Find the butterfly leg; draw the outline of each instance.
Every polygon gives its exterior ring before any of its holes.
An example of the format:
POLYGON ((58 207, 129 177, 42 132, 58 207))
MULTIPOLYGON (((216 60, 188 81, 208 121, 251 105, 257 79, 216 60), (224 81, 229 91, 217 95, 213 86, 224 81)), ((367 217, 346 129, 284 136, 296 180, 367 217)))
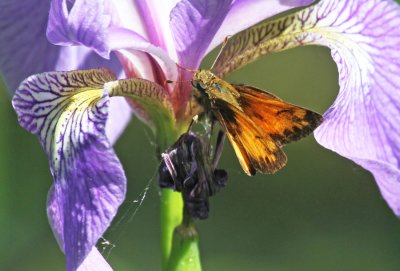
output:
POLYGON ((217 140, 216 143, 215 150, 212 163, 214 169, 216 168, 219 162, 220 158, 222 154, 224 144, 226 136, 226 135, 225 131, 221 130, 220 130, 218 134, 217 140))

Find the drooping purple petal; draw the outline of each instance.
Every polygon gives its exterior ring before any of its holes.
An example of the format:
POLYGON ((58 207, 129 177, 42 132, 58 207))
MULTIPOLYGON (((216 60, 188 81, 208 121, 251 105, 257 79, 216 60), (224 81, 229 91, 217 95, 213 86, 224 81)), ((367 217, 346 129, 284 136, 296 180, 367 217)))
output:
MULTIPOLYGON (((63 222, 63 214, 59 211, 61 211, 58 204, 58 200, 54 192, 54 186, 52 186, 49 191, 47 205, 47 213, 50 225, 57 240, 61 250, 64 250, 63 232, 64 227, 63 222)), ((94 246, 82 263, 76 271, 112 271, 111 266, 106 262, 104 258, 95 246, 94 246)))
POLYGON ((400 6, 393 0, 358 0, 356 1, 337 1, 330 5, 322 3, 315 7, 324 12, 318 26, 330 26, 339 31, 338 39, 333 41, 328 37, 319 42, 331 48, 333 58, 338 65, 340 90, 337 99, 330 109, 324 115, 325 121, 316 132, 316 138, 319 143, 354 161, 372 172, 385 199, 396 215, 400 217, 400 129, 399 125, 400 121, 400 62, 398 55, 400 48, 400 6))
POLYGON ((386 201, 396 214, 400 217, 400 128, 398 124, 400 120, 400 61, 398 55, 400 48, 400 6, 394 0, 322 0, 318 4, 282 18, 253 27, 234 36, 224 48, 214 66, 214 72, 221 77, 268 53, 276 52, 299 46, 311 44, 327 46, 331 49, 332 56, 338 67, 340 89, 337 99, 324 115, 325 120, 315 133, 317 141, 324 146, 352 160, 372 172, 386 201))
POLYGON ((126 186, 126 180, 122 167, 111 146, 105 134, 105 126, 108 113, 109 97, 107 91, 102 90, 104 83, 115 80, 115 76, 107 70, 88 70, 68 72, 53 72, 34 75, 22 82, 13 99, 13 105, 17 113, 20 124, 27 130, 38 136, 41 143, 48 157, 51 170, 54 180, 54 203, 60 215, 55 222, 54 216, 49 216, 51 223, 61 223, 62 227, 58 224, 53 226, 58 241, 63 243, 62 246, 66 256, 67 271, 75 270, 80 266, 111 222, 125 196, 126 186))
POLYGON ((213 49, 222 42, 227 36, 231 36, 251 26, 277 14, 293 8, 304 6, 311 4, 315 0, 267 0, 269 1, 261 0, 237 0, 234 1, 230 10, 222 24, 213 39, 206 52, 207 53, 213 49))
POLYGON ((197 68, 209 45, 228 13, 231 7, 232 0, 181 0, 172 10, 170 16, 170 26, 175 42, 175 46, 177 51, 180 64, 190 68, 197 68))

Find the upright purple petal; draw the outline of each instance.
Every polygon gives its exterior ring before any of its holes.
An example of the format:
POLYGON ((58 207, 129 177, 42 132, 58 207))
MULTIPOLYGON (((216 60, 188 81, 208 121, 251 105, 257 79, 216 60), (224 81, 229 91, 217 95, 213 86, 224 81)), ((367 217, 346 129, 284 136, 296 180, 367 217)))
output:
POLYGON ((59 49, 48 43, 44 32, 47 22, 47 15, 49 7, 49 1, 21 1, 5 0, 0 2, 0 70, 4 75, 9 89, 13 92, 20 82, 34 72, 38 72, 52 69, 55 65, 58 57, 59 49))
POLYGON ((106 61, 90 50, 86 48, 78 46, 70 47, 64 47, 56 46, 48 42, 46 35, 46 29, 50 5, 50 1, 35 1, 31 0, 23 1, 4 0, 0 2, 0 70, 6 79, 6 83, 12 93, 13 93, 21 81, 32 74, 48 71, 59 70, 68 70, 101 67, 108 67, 118 74, 121 70, 121 66, 116 58, 112 56, 111 61, 106 61))
POLYGON ((13 99, 13 105, 17 113, 20 124, 26 129, 38 137, 48 157, 51 170, 54 180, 54 202, 60 217, 49 216, 50 221, 57 224, 52 226, 57 238, 61 244, 66 255, 67 271, 76 270, 92 250, 98 240, 110 224, 125 196, 126 180, 122 167, 111 146, 105 134, 105 126, 108 114, 109 97, 108 92, 103 90, 104 83, 115 80, 115 76, 107 70, 87 70, 83 71, 45 73, 31 76, 20 85, 13 99))
POLYGON ((84 45, 96 51, 97 53, 105 58, 109 58, 110 50, 108 44, 108 29, 110 28, 112 21, 112 12, 109 5, 107 5, 107 1, 101 0, 96 1, 86 0, 76 0, 69 11, 67 5, 67 0, 52 0, 49 17, 47 32, 47 36, 50 42, 57 45, 84 45))
POLYGON ((173 9, 179 0, 175 0, 161 1, 157 0, 135 1, 127 0, 129 1, 118 1, 116 8, 119 12, 119 16, 123 16, 124 22, 121 21, 125 27, 142 34, 149 41, 153 44, 165 50, 171 58, 177 61, 174 43, 169 23, 169 18, 171 10, 173 9), (135 16, 131 15, 136 12, 135 16))
MULTIPOLYGON (((72 46, 64 47, 56 46, 48 42, 46 35, 46 29, 50 5, 50 1, 21 1, 5 0, 0 2, 0 72, 2 72, 9 90, 13 93, 21 81, 32 74, 49 71, 60 70, 62 71, 69 70, 105 67, 112 69, 117 74, 121 72, 122 67, 117 58, 112 54, 109 62, 88 48, 81 46, 72 46)), ((111 141, 114 142, 130 120, 131 112, 124 100, 113 100, 109 115, 109 119, 114 121, 107 121, 107 134, 111 141), (118 121, 113 120, 116 116, 118 121), (115 113, 113 109, 117 109, 115 113)))
MULTIPOLYGON (((144 78, 149 79, 153 78, 158 83, 163 84, 164 79, 177 80, 178 74, 177 68, 175 63, 163 49, 152 44, 135 32, 124 28, 112 28, 109 33, 110 41, 109 45, 111 49, 116 51, 127 59, 134 57, 144 56, 141 54, 137 54, 137 52, 141 53, 144 52, 151 56, 151 59, 144 61, 140 58, 133 62, 131 61, 129 65, 135 66, 136 70, 141 71, 140 73, 144 78), (159 75, 160 71, 165 78, 163 78, 162 82, 159 82, 159 75)), ((126 70, 131 69, 126 67, 126 63, 123 61, 126 70)))
MULTIPOLYGON (((154 58, 156 65, 160 66, 162 72, 168 80, 177 80, 178 75, 175 63, 167 53, 166 51, 151 42, 134 30, 125 27, 120 17, 121 13, 118 8, 118 2, 114 2, 106 0, 95 1, 87 0, 75 0, 70 9, 66 8, 67 0, 53 0, 48 23, 47 34, 49 40, 55 44, 64 45, 75 45, 79 44, 91 48, 104 58, 108 58, 111 51, 117 51, 125 56, 131 54, 130 51, 138 51, 148 53, 154 58)), ((150 70, 155 67, 149 66, 148 62, 139 62, 131 63, 138 70, 150 70)), ((142 14, 143 19, 148 14, 142 14)), ((168 36, 169 33, 162 33, 168 36)), ((155 77, 153 73, 151 76, 155 77)))
POLYGON ((235 0, 228 14, 213 39, 207 50, 209 52, 222 42, 225 38, 225 37, 233 35, 251 26, 277 14, 293 8, 304 6, 311 4, 315 0, 267 0, 269 1, 261 0, 235 0))
POLYGON ((232 0, 182 0, 172 9, 170 16, 170 25, 176 48, 180 64, 190 68, 197 68, 213 38, 227 15, 231 7, 232 0))

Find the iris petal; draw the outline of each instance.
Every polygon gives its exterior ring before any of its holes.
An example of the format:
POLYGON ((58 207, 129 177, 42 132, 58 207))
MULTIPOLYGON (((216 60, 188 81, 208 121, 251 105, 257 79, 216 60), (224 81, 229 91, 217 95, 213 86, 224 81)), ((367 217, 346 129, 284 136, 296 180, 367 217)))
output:
POLYGON ((137 9, 141 16, 141 20, 145 27, 146 35, 151 43, 164 49, 168 54, 171 58, 176 60, 176 53, 170 28, 169 24, 169 20, 170 12, 179 0, 170 0, 166 1, 152 0, 148 0, 144 1, 136 1, 135 4, 137 9))
POLYGON ((299 46, 312 44, 330 47, 332 56, 337 65, 339 73, 339 93, 334 103, 324 115, 325 121, 316 131, 315 135, 318 142, 324 146, 352 160, 372 172, 385 199, 396 215, 400 216, 400 128, 398 124, 400 120, 400 61, 397 54, 400 49, 400 6, 393 0, 324 0, 315 5, 293 14, 261 25, 242 32, 231 39, 221 54, 214 67, 214 71, 221 76, 241 67, 267 53, 276 52, 299 46))
POLYGON ((175 42, 175 46, 177 51, 180 64, 190 68, 197 68, 211 41, 231 8, 231 4, 232 0, 181 0, 172 10, 170 16, 170 26, 175 42))
POLYGON ((311 4, 315 0, 267 0, 269 1, 261 0, 237 0, 234 1, 230 10, 207 50, 208 52, 215 48, 219 44, 228 36, 231 36, 263 20, 290 9, 311 4))
POLYGON ((158 142, 158 146, 167 146, 169 142, 173 142, 176 138, 175 131, 182 127, 177 127, 174 114, 173 107, 170 101, 170 97, 166 93, 163 87, 156 83, 143 79, 133 78, 131 79, 127 79, 109 82, 105 84, 105 90, 112 96, 121 96, 128 97, 134 101, 134 108, 139 114, 142 120, 148 124, 152 128, 158 142))
MULTIPOLYGON (((154 57, 169 80, 177 80, 177 70, 174 62, 163 49, 154 45, 136 32, 127 28, 124 28, 117 8, 118 3, 105 0, 98 1, 84 0, 79 0, 75 1, 70 9, 67 9, 67 0, 53 0, 51 6, 47 31, 47 35, 50 42, 59 45, 83 45, 92 49, 105 58, 109 58, 110 51, 118 51, 123 54, 130 50, 135 50, 149 53, 154 57)), ((143 67, 143 63, 133 63, 138 66, 138 70, 147 70, 143 67)))
POLYGON ((107 62, 86 48, 82 47, 63 47, 55 46, 48 42, 45 33, 50 4, 50 1, 18 1, 6 0, 0 2, 0 69, 4 76, 9 89, 13 93, 23 79, 27 78, 31 74, 53 70, 57 69, 62 70, 69 70, 81 68, 98 67, 100 66, 112 68, 117 73, 121 71, 121 67, 114 56, 111 61, 107 62))
MULTIPOLYGON (((3 74, 7 85, 11 94, 15 91, 21 81, 32 74, 55 70, 71 70, 103 67, 107 67, 119 74, 122 68, 116 57, 112 55, 109 61, 104 59, 88 48, 81 46, 72 46, 64 47, 56 46, 48 42, 45 34, 50 5, 50 1, 20 1, 6 0, 0 2, 0 70, 3 74)), ((119 121, 107 121, 107 135, 111 142, 115 142, 123 130, 130 119, 131 113, 129 108, 124 100, 112 100, 108 118, 112 120, 117 117, 119 121), (123 114, 120 112, 124 109, 123 114)))
MULTIPOLYGON (((63 220, 63 214, 59 212, 63 209, 59 208, 57 197, 55 195, 54 190, 54 186, 52 186, 48 194, 47 211, 48 218, 54 234, 62 251, 64 248, 63 233, 64 229, 63 220)), ((106 262, 104 258, 95 246, 94 246, 82 263, 78 268, 77 271, 112 271, 111 266, 106 262)))
MULTIPOLYGON (((115 79, 114 75, 106 70, 88 70, 69 72, 53 72, 34 75, 22 82, 13 99, 13 104, 20 123, 25 129, 38 136, 41 143, 48 157, 52 174, 54 178, 54 202, 60 215, 58 219, 63 227, 57 226, 54 231, 66 254, 67 270, 76 270, 92 250, 99 238, 111 222, 125 196, 126 184, 126 179, 121 165, 110 145, 105 134, 105 128, 108 112, 109 97, 107 92, 103 90, 104 83, 115 79)), ((55 222, 54 218, 50 217, 50 221, 55 222)))
POLYGON ((341 30, 342 34, 336 38, 336 33, 320 42, 331 48, 333 57, 338 66, 340 91, 335 103, 324 115, 325 121, 315 134, 317 141, 324 146, 337 152, 342 155, 351 159, 365 168, 372 172, 385 199, 396 215, 400 216, 400 128, 398 124, 400 120, 400 62, 397 54, 400 49, 400 6, 392 1, 368 1, 364 0, 346 4, 338 3, 330 8, 326 7, 326 18, 320 23, 332 22, 330 26, 341 30))
POLYGON ((51 4, 47 33, 48 40, 57 45, 61 45, 65 46, 70 45, 79 45, 81 44, 93 49, 100 55, 107 59, 109 58, 110 50, 107 42, 108 38, 107 35, 108 29, 111 25, 112 19, 111 11, 105 1, 100 0, 98 1, 82 0, 76 1, 70 10, 68 9, 66 0, 53 0, 51 4))

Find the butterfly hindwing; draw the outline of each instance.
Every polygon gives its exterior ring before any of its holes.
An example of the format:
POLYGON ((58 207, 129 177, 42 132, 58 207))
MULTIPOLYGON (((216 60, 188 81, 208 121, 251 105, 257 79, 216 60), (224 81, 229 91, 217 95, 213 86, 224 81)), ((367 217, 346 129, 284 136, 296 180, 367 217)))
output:
POLYGON ((276 142, 282 145, 294 141, 298 140, 308 135, 321 123, 323 119, 321 115, 307 109, 287 103, 275 96, 264 91, 251 86, 239 85, 232 85, 240 94, 238 100, 241 107, 244 112, 264 133, 268 133, 276 142))
POLYGON ((258 128, 257 125, 235 106, 220 99, 216 99, 213 103, 213 107, 212 111, 225 130, 243 169, 248 175, 254 175, 258 171, 265 173, 274 173, 285 165, 287 161, 286 155, 268 134, 258 128))

